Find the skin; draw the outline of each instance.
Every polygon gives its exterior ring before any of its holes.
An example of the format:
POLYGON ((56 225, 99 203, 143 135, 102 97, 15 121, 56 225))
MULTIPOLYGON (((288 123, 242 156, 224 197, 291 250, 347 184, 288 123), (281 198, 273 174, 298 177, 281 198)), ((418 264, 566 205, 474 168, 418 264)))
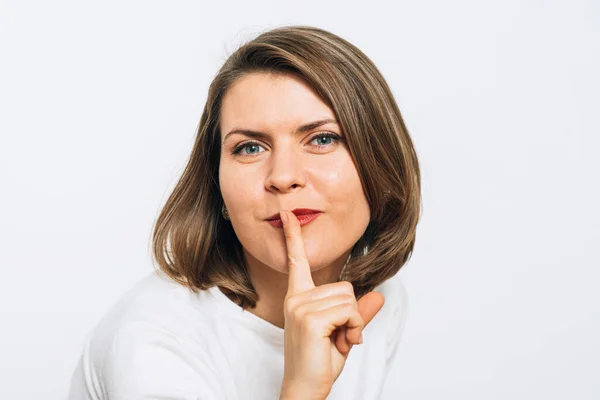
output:
POLYGON ((220 189, 234 230, 243 247, 252 281, 259 298, 256 308, 247 310, 282 329, 285 325, 284 308, 290 274, 284 229, 272 227, 265 219, 283 210, 306 208, 324 211, 317 219, 299 229, 314 286, 325 285, 336 281, 354 245, 366 230, 370 219, 370 209, 357 171, 345 141, 315 137, 317 133, 330 132, 345 137, 338 123, 329 123, 302 133, 296 133, 297 126, 326 118, 336 119, 334 113, 303 80, 293 75, 276 75, 260 72, 247 75, 239 79, 228 90, 223 100, 220 112, 220 129, 222 145, 219 172, 220 189), (241 133, 226 136, 232 129, 244 129, 267 133, 269 138, 251 138, 241 133), (234 156, 232 150, 243 143, 249 144, 234 156))

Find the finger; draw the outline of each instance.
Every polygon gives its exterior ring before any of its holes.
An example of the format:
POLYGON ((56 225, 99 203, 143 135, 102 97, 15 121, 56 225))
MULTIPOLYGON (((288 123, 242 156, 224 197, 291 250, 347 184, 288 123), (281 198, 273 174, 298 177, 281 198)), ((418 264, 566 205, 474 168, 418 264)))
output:
POLYGON ((350 330, 345 327, 342 328, 344 328, 344 332, 343 332, 345 339, 345 341, 348 347, 348 352, 352 346, 361 344, 362 331, 364 330, 364 326, 360 328, 354 330, 350 330), (360 332, 358 335, 358 339, 353 338, 353 336, 356 337, 356 331, 360 332))
POLYGON ((363 325, 363 321, 359 313, 353 306, 346 304, 341 304, 326 309, 306 314, 304 320, 315 330, 314 334, 317 334, 322 337, 329 338, 335 330, 346 325, 346 329, 354 327, 358 327, 363 325))
POLYGON ((358 313, 362 319, 364 325, 360 326, 348 326, 347 329, 346 335, 351 343, 356 343, 359 341, 361 334, 365 328, 382 308, 385 302, 385 297, 379 292, 374 291, 366 294, 358 300, 357 305, 358 313))
POLYGON ((345 354, 349 353, 349 352, 354 344, 347 337, 346 333, 347 331, 345 326, 338 328, 338 331, 335 344, 337 348, 340 353, 345 354))
MULTIPOLYGON (((349 304, 357 310, 357 302, 353 293, 349 293, 346 291, 341 294, 337 294, 311 300, 303 300, 306 301, 295 308, 295 312, 300 316, 319 311, 338 305, 345 304, 349 304)), ((351 336, 346 332, 354 332, 352 331, 347 331, 345 326, 343 326, 336 329, 336 331, 331 335, 340 353, 347 354, 354 344, 358 344, 358 340, 353 342, 351 336)), ((309 291, 313 292, 319 288, 309 291)), ((362 332, 361 328, 358 332, 362 332)))
POLYGON ((309 313, 318 311, 332 307, 337 305, 346 304, 353 306, 356 309, 358 309, 356 299, 352 296, 346 293, 339 295, 333 295, 321 298, 314 300, 302 300, 304 302, 295 307, 296 314, 301 316, 309 313))
POLYGON ((376 291, 372 291, 364 295, 357 303, 358 312, 364 320, 365 326, 369 324, 376 314, 380 311, 383 306, 385 302, 385 297, 380 293, 376 291))
POLYGON ((293 213, 281 210, 280 217, 283 223, 284 234, 286 243, 287 260, 289 269, 288 288, 286 298, 292 295, 310 290, 315 287, 307 257, 301 233, 301 227, 299 221, 293 213), (285 218, 287 216, 287 224, 285 218))
POLYGON ((339 282, 334 282, 320 285, 303 294, 303 302, 313 302, 327 297, 331 297, 341 295, 351 295, 356 302, 356 299, 353 287, 351 283, 347 281, 337 281, 339 282))

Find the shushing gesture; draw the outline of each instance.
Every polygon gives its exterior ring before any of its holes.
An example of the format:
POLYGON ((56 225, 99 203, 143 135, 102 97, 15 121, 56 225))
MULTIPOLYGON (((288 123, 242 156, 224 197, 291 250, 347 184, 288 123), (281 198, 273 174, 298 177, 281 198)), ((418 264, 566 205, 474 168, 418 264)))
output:
POLYGON ((327 284, 315 287, 303 242, 300 223, 292 212, 280 210, 286 244, 289 273, 288 289, 284 304, 284 375, 280 399, 324 400, 330 392, 333 384, 341 373, 352 346, 362 342, 362 332, 365 327, 381 309, 385 300, 383 295, 375 291, 367 293, 357 303, 352 284, 344 281, 327 284))

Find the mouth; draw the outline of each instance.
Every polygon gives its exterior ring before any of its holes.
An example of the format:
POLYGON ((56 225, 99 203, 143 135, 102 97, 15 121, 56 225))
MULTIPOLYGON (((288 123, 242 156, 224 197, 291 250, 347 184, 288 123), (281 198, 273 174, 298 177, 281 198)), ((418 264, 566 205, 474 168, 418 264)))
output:
MULTIPOLYGON (((301 227, 309 223, 320 216, 323 212, 318 210, 308 209, 295 209, 290 212, 294 213, 299 221, 301 227)), ((267 219, 266 220, 268 223, 277 228, 284 228, 278 212, 267 219)))

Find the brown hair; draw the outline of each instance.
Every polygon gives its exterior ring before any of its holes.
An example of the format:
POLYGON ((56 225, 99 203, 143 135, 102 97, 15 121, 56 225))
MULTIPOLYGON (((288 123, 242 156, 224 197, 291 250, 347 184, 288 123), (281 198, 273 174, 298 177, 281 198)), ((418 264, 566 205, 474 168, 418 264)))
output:
POLYGON ((355 46, 335 34, 311 26, 285 26, 266 31, 239 47, 225 62, 210 85, 206 102, 199 124, 193 150, 182 175, 159 215, 154 227, 152 242, 153 255, 161 270, 196 293, 217 285, 240 306, 254 308, 258 298, 247 269, 241 245, 229 221, 221 217, 223 203, 218 182, 221 147, 219 115, 221 103, 227 89, 242 76, 255 72, 296 75, 308 82, 335 114, 346 137, 349 150, 357 169, 371 212, 370 222, 362 237, 356 242, 338 281, 344 280, 352 282, 357 299, 396 274, 412 254, 421 207, 420 172, 416 152, 392 93, 380 72, 368 57, 355 46))

